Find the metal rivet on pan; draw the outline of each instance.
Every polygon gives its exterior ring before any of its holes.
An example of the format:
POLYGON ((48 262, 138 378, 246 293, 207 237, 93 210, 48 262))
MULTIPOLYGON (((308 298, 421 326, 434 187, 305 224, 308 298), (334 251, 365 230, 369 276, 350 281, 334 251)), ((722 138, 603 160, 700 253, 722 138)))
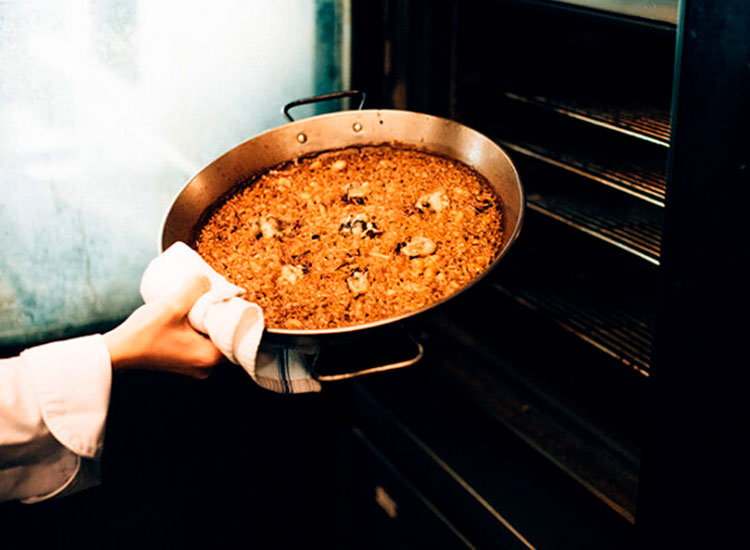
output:
POLYGON ((362 126, 359 122, 355 122, 353 125, 353 129, 355 132, 359 132, 362 130, 362 126))
POLYGON ((297 136, 297 141, 300 143, 305 143, 307 140, 307 136, 303 133, 299 133, 297 136))

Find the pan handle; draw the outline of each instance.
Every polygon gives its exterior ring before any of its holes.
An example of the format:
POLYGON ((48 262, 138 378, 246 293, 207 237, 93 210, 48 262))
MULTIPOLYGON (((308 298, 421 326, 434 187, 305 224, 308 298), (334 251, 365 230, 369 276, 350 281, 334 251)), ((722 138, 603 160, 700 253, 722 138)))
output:
POLYGON ((323 375, 315 375, 315 379, 322 382, 326 382, 344 380, 364 375, 378 373, 410 366, 421 360, 424 355, 424 348, 421 343, 416 340, 410 333, 406 334, 415 346, 416 352, 414 356, 404 360, 366 368, 358 371, 348 372, 339 374, 323 375))
POLYGON ((349 90, 300 99, 290 102, 283 107, 283 113, 290 122, 294 121, 293 117, 288 112, 293 108, 302 105, 343 98, 348 97, 353 97, 357 96, 360 98, 358 108, 356 109, 361 110, 364 104, 366 96, 364 92, 357 90, 349 90))

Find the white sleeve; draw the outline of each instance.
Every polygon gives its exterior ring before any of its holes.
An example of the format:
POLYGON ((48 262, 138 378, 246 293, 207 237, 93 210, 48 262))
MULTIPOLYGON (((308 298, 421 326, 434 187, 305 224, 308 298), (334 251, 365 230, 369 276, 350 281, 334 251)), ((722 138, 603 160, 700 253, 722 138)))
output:
POLYGON ((101 455, 112 378, 109 352, 101 335, 93 335, 30 348, 17 357, 0 361, 0 501, 18 499, 27 502, 35 502, 82 489, 98 482, 98 461, 101 455))

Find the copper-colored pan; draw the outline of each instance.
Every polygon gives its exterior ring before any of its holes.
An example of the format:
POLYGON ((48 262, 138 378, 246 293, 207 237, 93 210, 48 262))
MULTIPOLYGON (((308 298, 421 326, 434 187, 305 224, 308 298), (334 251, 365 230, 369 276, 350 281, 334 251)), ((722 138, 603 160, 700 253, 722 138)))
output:
MULTIPOLYGON (((507 154, 494 142, 480 133, 454 121, 420 113, 395 110, 348 110, 291 122, 258 135, 232 149, 211 163, 188 182, 173 202, 163 222, 160 245, 162 251, 178 240, 189 242, 206 212, 235 187, 246 182, 254 175, 281 163, 303 156, 345 147, 394 142, 456 159, 472 167, 485 177, 500 198, 504 209, 504 240, 498 256, 484 272, 452 295, 422 308, 390 318, 359 325, 331 329, 303 330, 268 328, 267 335, 293 341, 313 342, 363 331, 373 332, 377 329, 398 324, 426 312, 459 295, 495 268, 518 237, 524 215, 525 196, 518 174, 507 154)), ((360 94, 356 92, 343 92, 299 101, 286 105, 284 111, 290 119, 289 110, 293 106, 337 97, 360 94)), ((418 346, 418 354, 412 359, 382 366, 378 370, 401 367, 416 362, 421 356, 422 349, 418 346)))

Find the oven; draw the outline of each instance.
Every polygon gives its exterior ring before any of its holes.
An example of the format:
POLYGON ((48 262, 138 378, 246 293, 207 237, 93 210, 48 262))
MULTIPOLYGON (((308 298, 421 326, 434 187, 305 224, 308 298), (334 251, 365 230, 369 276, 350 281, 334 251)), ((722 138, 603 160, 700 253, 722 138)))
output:
POLYGON ((342 536, 345 548, 600 548, 667 547, 731 537, 737 512, 724 498, 734 481, 745 478, 735 423, 746 413, 738 372, 742 335, 732 310, 747 304, 743 208, 748 192, 747 139, 740 134, 748 121, 748 39, 742 28, 750 22, 750 10, 743 2, 575 2, 553 1, 387 2, 353 4, 353 86, 367 91, 370 106, 400 108, 446 116, 481 131, 506 149, 517 167, 527 195, 527 214, 521 238, 493 276, 422 323, 417 334, 426 348, 424 361, 404 371, 358 381, 341 393, 351 410, 351 423, 344 436, 342 536))

